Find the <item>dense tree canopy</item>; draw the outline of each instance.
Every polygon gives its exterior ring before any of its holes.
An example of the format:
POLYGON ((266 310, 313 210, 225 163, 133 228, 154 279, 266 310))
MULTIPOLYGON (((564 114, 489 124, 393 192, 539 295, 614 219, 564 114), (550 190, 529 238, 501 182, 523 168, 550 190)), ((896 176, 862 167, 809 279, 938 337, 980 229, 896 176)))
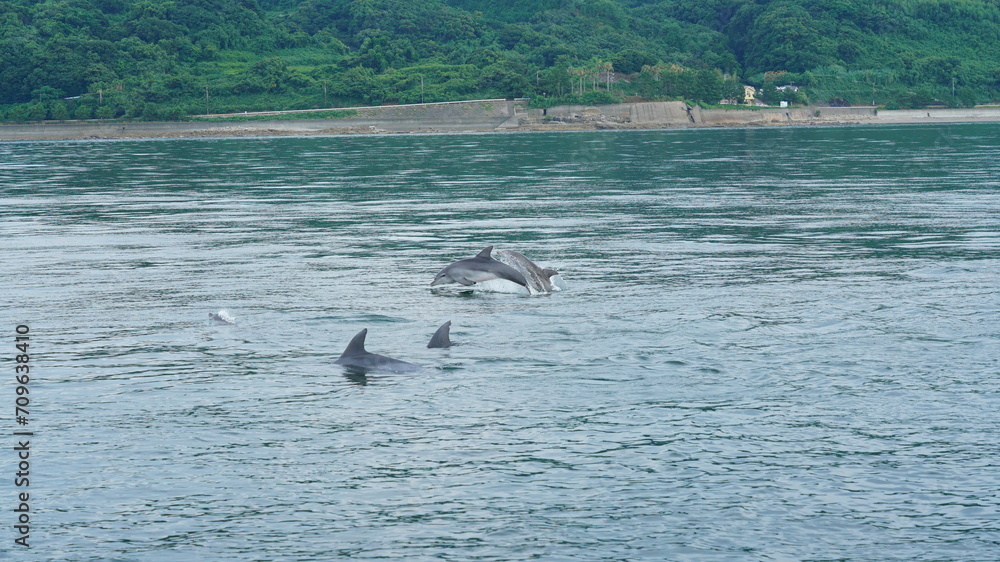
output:
POLYGON ((0 0, 0 120, 115 118, 171 119, 197 113, 270 109, 288 109, 494 97, 529 97, 550 102, 589 99, 681 99, 709 103, 737 96, 742 82, 760 86, 770 102, 782 98, 797 103, 855 103, 909 106, 937 103, 958 106, 1000 100, 1000 5, 994 0, 521 0, 502 2, 481 0, 0 0), (795 91, 775 86, 796 85, 795 91))

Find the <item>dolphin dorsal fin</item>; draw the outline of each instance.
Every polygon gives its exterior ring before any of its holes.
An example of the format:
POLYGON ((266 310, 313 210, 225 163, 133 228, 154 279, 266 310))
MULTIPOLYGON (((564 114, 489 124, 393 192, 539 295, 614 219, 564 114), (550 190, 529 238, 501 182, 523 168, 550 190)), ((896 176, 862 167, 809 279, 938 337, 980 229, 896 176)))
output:
POLYGON ((477 258, 486 258, 491 259, 492 249, 493 251, 494 245, 493 247, 492 245, 487 247, 476 255, 477 258))
POLYGON ((365 328, 356 335, 349 343, 347 347, 341 356, 342 358, 366 354, 365 345, 364 346, 367 333, 367 328, 365 328))
POLYGON ((553 276, 558 275, 558 271, 551 269, 547 268, 542 270, 542 273, 547 277, 545 278, 550 278, 553 276))
POLYGON ((429 348, 445 348, 450 347, 451 343, 449 336, 450 332, 451 321, 448 321, 441 325, 432 337, 427 346, 429 348))

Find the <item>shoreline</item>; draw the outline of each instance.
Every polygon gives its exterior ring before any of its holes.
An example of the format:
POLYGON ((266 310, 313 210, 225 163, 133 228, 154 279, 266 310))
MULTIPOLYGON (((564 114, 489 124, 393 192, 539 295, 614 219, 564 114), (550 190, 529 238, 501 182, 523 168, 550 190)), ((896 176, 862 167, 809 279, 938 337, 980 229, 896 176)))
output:
POLYGON ((680 102, 655 102, 606 106, 566 106, 541 110, 527 110, 505 100, 482 100, 470 102, 370 108, 369 114, 360 118, 269 120, 234 122, 217 121, 207 122, 62 122, 16 125, 0 125, 0 142, 133 139, 272 137, 279 136, 330 136, 368 134, 523 132, 768 127, 983 123, 1000 123, 1000 107, 958 109, 878 110, 872 107, 822 108, 703 109, 690 107, 680 102), (433 105, 447 106, 448 113, 427 113, 426 108, 433 105), (467 105, 464 114, 454 114, 455 103, 467 105), (486 111, 477 112, 475 103, 481 108, 489 104, 486 111))

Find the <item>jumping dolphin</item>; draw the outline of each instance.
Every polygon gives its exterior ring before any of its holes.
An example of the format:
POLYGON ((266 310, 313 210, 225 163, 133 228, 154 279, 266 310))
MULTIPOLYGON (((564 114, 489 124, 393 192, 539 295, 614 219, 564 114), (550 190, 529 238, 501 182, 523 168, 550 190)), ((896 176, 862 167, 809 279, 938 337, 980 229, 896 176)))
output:
POLYGON ((505 279, 527 288, 529 283, 521 273, 509 266, 492 258, 491 253, 494 246, 488 246, 473 258, 464 259, 451 264, 440 271, 431 283, 432 286, 453 282, 466 286, 471 286, 478 282, 496 279, 505 279))
POLYGON ((432 337, 427 346, 429 348, 447 348, 451 346, 450 335, 450 331, 451 321, 448 321, 441 325, 432 337))
POLYGON ((549 268, 541 268, 519 252, 512 250, 496 250, 497 260, 510 266, 522 274, 528 282, 528 288, 534 292, 540 292, 549 293, 560 290, 559 287, 554 286, 550 279, 559 273, 557 271, 549 268))
POLYGON ((401 372, 412 372, 422 368, 418 365, 376 354, 366 351, 364 344, 367 333, 367 328, 361 331, 352 339, 343 353, 334 363, 358 370, 365 371, 371 370, 401 372))

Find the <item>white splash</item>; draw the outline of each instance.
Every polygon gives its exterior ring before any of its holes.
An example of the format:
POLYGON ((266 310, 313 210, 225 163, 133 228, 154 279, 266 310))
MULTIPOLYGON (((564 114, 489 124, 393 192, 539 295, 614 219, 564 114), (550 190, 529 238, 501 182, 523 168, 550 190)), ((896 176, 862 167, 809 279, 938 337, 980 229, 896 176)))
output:
POLYGON ((221 309, 216 313, 208 313, 210 323, 218 325, 236 325, 236 318, 226 309, 221 309))
POLYGON ((484 292, 512 294, 530 294, 530 291, 521 285, 505 279, 490 279, 492 280, 482 281, 477 283, 471 288, 484 292))

